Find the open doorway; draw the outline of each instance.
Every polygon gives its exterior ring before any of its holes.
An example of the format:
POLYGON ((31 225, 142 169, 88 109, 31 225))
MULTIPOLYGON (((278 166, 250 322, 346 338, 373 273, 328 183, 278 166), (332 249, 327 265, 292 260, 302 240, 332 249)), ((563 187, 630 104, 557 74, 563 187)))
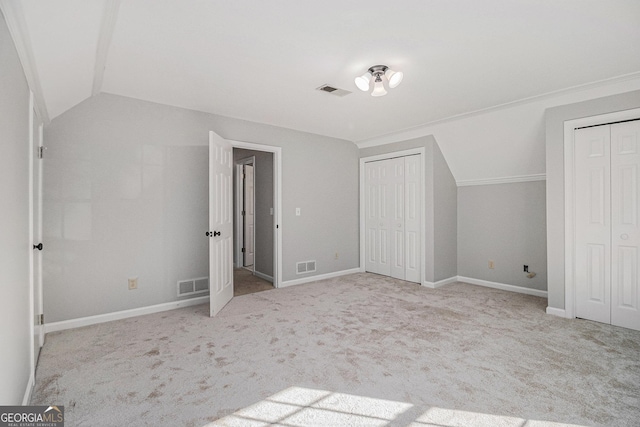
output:
POLYGON ((234 276, 234 296, 243 295, 273 289, 274 275, 274 222, 273 218, 275 201, 274 194, 274 170, 273 153, 239 148, 233 148, 234 166, 234 276))

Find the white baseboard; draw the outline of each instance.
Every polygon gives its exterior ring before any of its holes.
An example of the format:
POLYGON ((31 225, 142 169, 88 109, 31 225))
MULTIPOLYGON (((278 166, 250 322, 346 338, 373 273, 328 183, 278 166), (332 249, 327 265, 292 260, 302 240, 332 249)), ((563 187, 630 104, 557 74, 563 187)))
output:
POLYGON ((273 277, 260 272, 256 270, 255 269, 254 274, 258 277, 268 281, 272 283, 274 282, 273 277))
POLYGON ((560 309, 552 307, 547 307, 546 309, 546 313, 552 315, 561 317, 566 318, 566 312, 564 309, 560 309))
POLYGON ((421 285, 433 289, 438 288, 444 286, 448 284, 457 282, 458 280, 458 276, 455 276, 435 282, 424 281, 421 285))
POLYGON ((22 406, 25 406, 29 404, 34 385, 35 385, 35 377, 34 372, 31 372, 27 386, 23 397, 22 406))
POLYGON ((478 279, 471 278, 460 276, 458 276, 458 281, 466 283, 471 284, 493 288, 503 290, 519 293, 541 297, 547 298, 547 291, 545 291, 506 284, 478 279))
POLYGON ((75 328, 117 320, 165 311, 201 304, 209 302, 210 298, 207 294, 207 296, 200 297, 177 301, 132 309, 92 316, 49 323, 44 325, 46 333, 75 328))
POLYGON ((358 273, 361 271, 359 267, 352 269, 318 275, 283 282, 280 284, 280 288, 313 282, 328 279, 346 275, 358 273))

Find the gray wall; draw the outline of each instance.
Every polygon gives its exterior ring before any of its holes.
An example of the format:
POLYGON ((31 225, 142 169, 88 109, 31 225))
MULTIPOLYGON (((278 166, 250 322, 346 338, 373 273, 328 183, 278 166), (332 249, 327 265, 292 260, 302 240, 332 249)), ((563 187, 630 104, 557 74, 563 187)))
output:
POLYGON ((433 143, 433 177, 434 207, 434 240, 435 244, 434 255, 434 281, 444 280, 458 275, 457 260, 458 227, 457 223, 458 213, 458 190, 456 182, 437 143, 433 143))
POLYGON ((451 277, 456 276, 457 228, 456 221, 457 189, 455 181, 441 152, 433 136, 423 137, 401 142, 366 148, 360 150, 360 157, 367 157, 415 148, 425 148, 425 181, 424 185, 425 199, 425 279, 430 282, 434 282, 451 277))
POLYGON ((208 133, 211 129, 228 139, 282 147, 282 223, 283 281, 297 279, 295 262, 317 259, 316 275, 356 268, 359 264, 358 241, 358 158, 356 145, 346 141, 107 94, 102 94, 87 100, 53 120, 45 130, 45 143, 49 148, 45 171, 45 232, 50 249, 45 256, 45 314, 50 321, 58 321, 162 303, 176 300, 175 280, 208 275, 207 240, 204 235, 207 228, 207 157, 208 133), (139 290, 127 290, 127 277, 139 277, 139 290), (301 207, 303 215, 295 217, 295 207, 301 207))
MULTIPOLYGON (((234 161, 253 156, 255 157, 254 169, 255 191, 255 256, 254 263, 255 271, 267 276, 273 277, 274 247, 274 216, 270 214, 270 209, 274 207, 274 196, 273 185, 274 181, 273 166, 273 153, 241 149, 233 149, 234 161)), ((234 262, 239 266, 239 261, 235 260, 236 252, 234 249, 234 262)), ((234 199, 236 194, 235 188, 236 183, 234 178, 234 199)), ((234 231, 242 224, 235 224, 234 231)), ((236 214, 234 210, 234 219, 236 214)))
POLYGON ((0 335, 2 339, 2 348, 0 352, 0 405, 21 405, 30 375, 30 348, 32 341, 32 333, 29 329, 29 254, 31 250, 29 238, 29 201, 28 170, 29 138, 28 134, 29 122, 29 89, 14 45, 3 17, 0 13, 0 146, 2 150, 0 157, 0 199, 4 202, 0 212, 0 222, 2 226, 0 242, 0 278, 2 293, 0 300, 0 335))
POLYGON ((458 274, 462 276, 539 290, 547 290, 547 272, 545 228, 545 181, 472 186, 458 187, 458 274), (536 276, 531 279, 527 278, 522 269, 525 264, 529 266, 529 271, 536 272, 536 276), (488 260, 494 260, 495 269, 488 269, 488 260))
POLYGON ((548 306, 555 308, 564 309, 565 305, 564 297, 565 291, 564 272, 565 266, 564 255, 564 122, 569 120, 631 109, 640 107, 640 90, 547 109, 545 114, 546 128, 547 221, 548 288, 549 296, 548 306))

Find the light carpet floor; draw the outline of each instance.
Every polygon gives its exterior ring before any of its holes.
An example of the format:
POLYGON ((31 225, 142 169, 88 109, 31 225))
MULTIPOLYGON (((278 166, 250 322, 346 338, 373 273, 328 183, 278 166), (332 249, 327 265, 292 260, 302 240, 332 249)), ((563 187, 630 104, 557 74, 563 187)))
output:
POLYGON ((32 405, 65 405, 66 426, 178 426, 263 425, 498 426, 555 426, 561 423, 580 425, 635 426, 640 424, 640 332, 582 320, 568 320, 545 314, 546 299, 459 283, 434 290, 373 274, 356 274, 326 281, 235 297, 217 318, 208 318, 208 305, 203 305, 48 334, 40 358, 32 405))

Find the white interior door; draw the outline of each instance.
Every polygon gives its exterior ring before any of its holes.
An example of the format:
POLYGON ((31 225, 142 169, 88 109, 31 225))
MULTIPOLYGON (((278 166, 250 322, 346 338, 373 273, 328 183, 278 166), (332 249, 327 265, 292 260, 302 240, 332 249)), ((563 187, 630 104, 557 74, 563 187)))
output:
POLYGON ((244 194, 243 198, 244 210, 244 266, 249 267, 254 265, 255 239, 255 219, 254 166, 252 165, 244 165, 244 194))
POLYGON ((420 156, 406 156, 369 162, 365 163, 364 189, 365 193, 365 270, 371 272, 419 283, 421 282, 420 238, 421 232, 421 181, 420 156))
POLYGON ((607 323, 610 323, 610 262, 611 254, 610 233, 611 229, 610 210, 610 133, 608 125, 575 130, 575 227, 576 231, 575 254, 576 304, 576 317, 607 323))
POLYGON ((233 208, 232 193, 232 179, 233 157, 231 144, 215 133, 211 131, 209 137, 209 230, 207 234, 209 238, 210 284, 210 316, 215 316, 233 297, 233 229, 232 212, 233 208))
POLYGON ((638 202, 640 198, 640 191, 638 171, 640 164, 640 121, 598 126, 576 130, 574 135, 575 181, 575 262, 576 317, 587 319, 640 330, 640 279, 638 270, 640 263, 640 239, 638 202))
POLYGON ((33 234, 32 238, 33 244, 33 261, 31 266, 32 282, 34 324, 33 333, 33 367, 35 370, 39 356, 40 350, 44 343, 44 334, 41 316, 43 314, 42 291, 42 252, 43 248, 42 241, 42 183, 43 161, 42 157, 43 149, 43 126, 39 121, 34 110, 32 110, 31 133, 30 133, 32 156, 32 208, 33 234))
POLYGON ((640 191, 638 171, 640 164, 640 120, 611 125, 611 223, 612 227, 611 234, 611 323, 615 325, 640 330, 640 279, 638 270, 640 262, 640 239, 638 203, 640 199, 640 191))

